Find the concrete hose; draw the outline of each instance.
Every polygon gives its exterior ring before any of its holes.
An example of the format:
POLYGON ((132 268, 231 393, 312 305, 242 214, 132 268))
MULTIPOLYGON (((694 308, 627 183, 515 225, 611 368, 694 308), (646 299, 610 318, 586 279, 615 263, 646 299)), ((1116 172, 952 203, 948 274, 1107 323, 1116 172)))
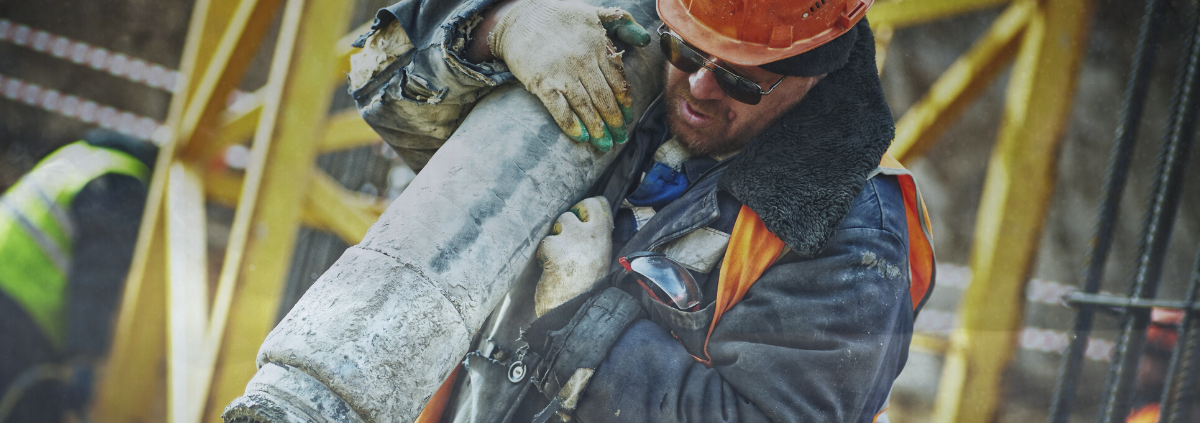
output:
MULTIPOLYGON (((581 199, 619 152, 600 153, 585 144, 573 142, 563 134, 535 96, 511 84, 483 99, 400 197, 387 210, 359 245, 350 248, 313 286, 267 338, 257 355, 258 371, 242 396, 226 408, 225 422, 412 422, 466 352, 485 320, 521 274, 536 274, 535 250, 559 214, 581 199)), ((634 115, 640 116, 661 86, 662 59, 653 39, 649 47, 627 51, 624 61, 629 82, 634 88, 634 115)), ((652 7, 629 6, 634 2, 607 0, 604 6, 625 6, 638 22, 652 29, 657 24, 652 7)))

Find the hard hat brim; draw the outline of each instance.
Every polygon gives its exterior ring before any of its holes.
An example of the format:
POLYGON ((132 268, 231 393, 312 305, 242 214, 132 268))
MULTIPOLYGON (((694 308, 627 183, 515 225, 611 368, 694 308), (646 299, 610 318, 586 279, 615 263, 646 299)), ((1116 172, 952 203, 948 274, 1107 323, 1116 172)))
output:
MULTIPOLYGON (((865 15, 865 11, 859 14, 844 29, 835 26, 820 32, 816 35, 793 41, 790 46, 783 48, 774 48, 764 43, 746 42, 720 33, 710 28, 691 16, 684 2, 697 0, 656 0, 656 6, 661 20, 686 42, 729 63, 746 66, 758 66, 805 53, 829 42, 850 30, 865 15)), ((874 0, 865 0, 865 4, 868 9, 874 0)))

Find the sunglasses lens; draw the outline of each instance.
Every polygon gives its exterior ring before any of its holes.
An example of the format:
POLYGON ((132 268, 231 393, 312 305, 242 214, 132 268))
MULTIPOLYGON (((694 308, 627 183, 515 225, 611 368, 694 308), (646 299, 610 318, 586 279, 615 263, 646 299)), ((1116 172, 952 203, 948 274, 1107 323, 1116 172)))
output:
MULTIPOLYGON (((673 66, 685 73, 693 73, 698 71, 707 60, 693 49, 685 44, 674 34, 667 32, 660 35, 660 47, 664 55, 673 66)), ((751 105, 757 105, 761 100, 758 86, 738 77, 724 69, 719 67, 708 67, 714 74, 721 89, 734 100, 751 105)))
POLYGON ((717 75, 718 86, 720 86, 725 93, 735 100, 750 105, 756 105, 761 101, 762 95, 756 91, 752 91, 742 87, 743 83, 739 80, 735 78, 724 78, 725 75, 717 75), (729 79, 733 79, 731 82, 729 79))
POLYGON ((685 73, 693 73, 699 70, 701 66, 699 62, 690 57, 685 57, 685 54, 692 53, 690 49, 683 45, 681 41, 672 34, 664 34, 660 39, 660 46, 664 55, 672 65, 685 73))

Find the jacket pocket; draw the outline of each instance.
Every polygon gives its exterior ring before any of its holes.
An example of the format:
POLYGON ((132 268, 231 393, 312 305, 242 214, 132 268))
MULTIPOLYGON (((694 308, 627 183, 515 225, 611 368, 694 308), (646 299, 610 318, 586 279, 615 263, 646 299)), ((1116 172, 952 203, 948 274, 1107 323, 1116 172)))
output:
POLYGON ((704 342, 707 337, 709 327, 712 321, 715 303, 709 303, 706 307, 694 312, 682 311, 652 299, 643 293, 639 296, 649 319, 656 324, 672 333, 683 345, 691 355, 699 357, 703 355, 704 342))

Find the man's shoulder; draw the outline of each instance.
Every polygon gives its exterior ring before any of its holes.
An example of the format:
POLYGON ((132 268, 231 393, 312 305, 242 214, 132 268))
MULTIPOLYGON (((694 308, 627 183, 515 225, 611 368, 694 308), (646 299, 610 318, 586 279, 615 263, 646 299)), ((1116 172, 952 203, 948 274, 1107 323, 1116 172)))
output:
POLYGON ((861 192, 854 200, 849 211, 838 227, 838 231, 853 229, 874 229, 892 233, 902 238, 905 232, 906 219, 903 195, 898 180, 893 176, 880 174, 867 180, 861 192))

